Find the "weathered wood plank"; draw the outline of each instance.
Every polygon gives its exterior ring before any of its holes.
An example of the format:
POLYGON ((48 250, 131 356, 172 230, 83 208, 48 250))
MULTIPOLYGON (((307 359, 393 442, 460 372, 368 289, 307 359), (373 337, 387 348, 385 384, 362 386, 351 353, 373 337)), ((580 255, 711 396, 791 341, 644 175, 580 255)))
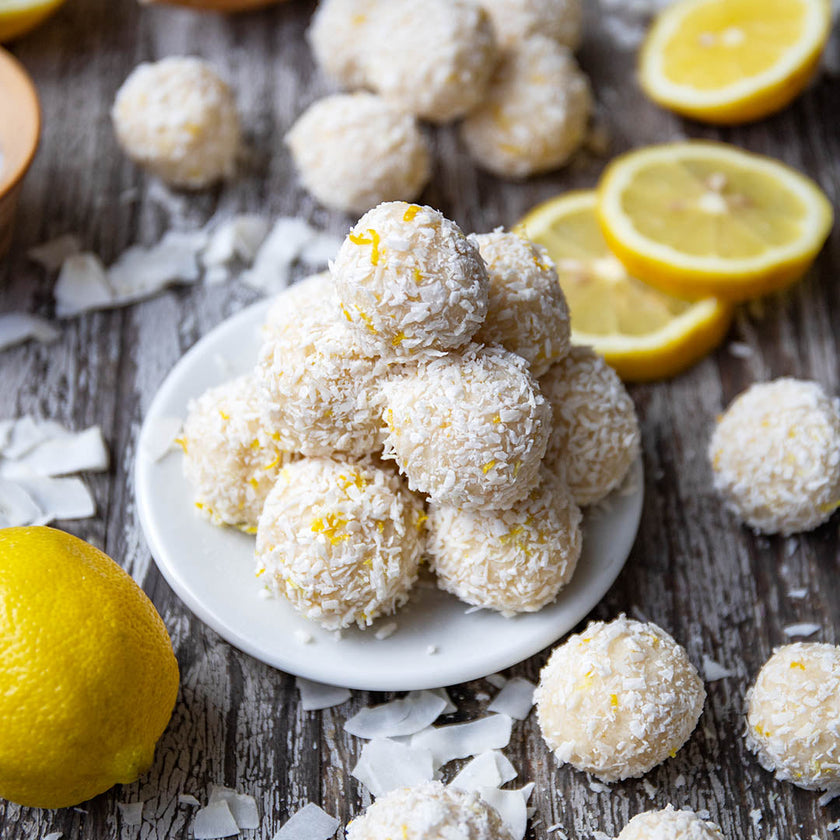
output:
MULTIPOLYGON (((837 642, 840 602, 834 595, 840 565, 836 523, 794 540, 757 538, 731 520, 711 491, 705 448, 714 416, 752 381, 783 375, 812 377, 838 392, 840 339, 832 313, 840 309, 840 235, 836 232, 812 274, 792 291, 741 312, 729 338, 753 350, 746 359, 722 349, 673 382, 632 388, 643 426, 647 500, 639 538, 625 570, 594 616, 608 619, 621 610, 657 621, 685 644, 698 665, 705 654, 736 673, 709 685, 705 715, 686 749, 647 777, 600 792, 574 771, 556 768, 539 737, 534 718, 516 726, 508 753, 525 781, 534 780, 537 815, 528 837, 546 839, 548 827, 560 822, 572 840, 617 832, 636 811, 672 802, 709 810, 731 838, 827 838, 826 824, 840 816, 840 805, 818 808, 814 795, 776 784, 745 751, 741 736, 743 696, 749 681, 792 622, 814 621, 824 629, 817 638, 837 642), (791 599, 789 591, 802 588, 807 597, 791 599)), ((281 139, 299 112, 330 88, 315 72, 303 35, 313 2, 294 2, 234 19, 161 7, 140 9, 133 0, 72 0, 51 23, 13 49, 39 82, 45 117, 41 152, 25 186, 13 249, 0 266, 0 308, 51 313, 51 279, 24 258, 27 247, 69 231, 108 262, 133 242, 154 242, 168 227, 197 228, 214 215, 240 211, 301 215, 338 234, 353 220, 319 208, 299 189, 281 139), (138 61, 179 53, 199 54, 219 64, 236 89, 250 148, 237 181, 205 196, 174 196, 137 171, 118 153, 107 115, 116 89, 138 61)), ((126 567, 151 595, 171 632, 182 672, 182 689, 173 719, 159 746, 154 771, 134 785, 116 789, 75 810, 43 812, 0 802, 0 834, 9 840, 34 840, 55 829, 75 838, 191 838, 192 808, 177 804, 178 793, 190 793, 204 801, 210 784, 226 784, 256 796, 264 819, 259 837, 269 837, 302 803, 315 800, 346 822, 370 800, 349 773, 362 745, 341 728, 346 716, 384 696, 358 693, 343 707, 321 713, 300 711, 293 679, 231 648, 184 607, 160 577, 144 544, 133 501, 132 470, 138 428, 156 390, 172 365, 201 335, 255 298, 254 292, 235 284, 179 289, 126 310, 96 314, 66 322, 57 345, 20 347, 0 354, 4 417, 31 412, 73 425, 101 424, 111 444, 113 464, 108 474, 89 479, 100 511, 94 520, 68 524, 68 529, 102 546, 126 567), (116 803, 143 799, 146 819, 140 830, 123 825, 116 803)), ((633 80, 633 54, 619 38, 613 3, 587 3, 588 34, 579 57, 592 79, 613 153, 650 142, 691 136, 729 140, 804 168, 824 186, 836 204, 840 196, 840 139, 836 131, 840 86, 824 77, 786 112, 754 126, 721 131, 677 119, 647 103, 633 80)), ((564 171, 523 183, 504 183, 471 167, 452 127, 434 132, 435 178, 424 197, 471 231, 512 224, 532 205, 564 189, 592 187, 605 160, 585 153, 564 171)), ((480 714, 492 689, 482 680, 453 688, 459 720, 480 714)), ((546 651, 510 671, 535 680, 546 651)))

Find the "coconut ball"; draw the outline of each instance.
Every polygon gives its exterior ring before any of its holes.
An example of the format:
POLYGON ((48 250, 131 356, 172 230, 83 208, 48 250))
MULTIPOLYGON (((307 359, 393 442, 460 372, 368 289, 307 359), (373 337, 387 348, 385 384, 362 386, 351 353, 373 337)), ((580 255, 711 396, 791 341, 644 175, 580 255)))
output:
POLYGON ((496 610, 507 616, 522 612, 535 612, 552 602, 572 577, 581 552, 581 514, 562 480, 542 468, 539 483, 527 497, 504 511, 465 511, 448 505, 431 505, 429 510, 427 551, 440 588, 475 606, 496 610))
POLYGON ((347 827, 347 840, 431 840, 512 840, 497 811, 483 800, 477 792, 467 792, 445 786, 438 780, 411 787, 398 788, 376 799, 362 815, 351 821, 347 827))
POLYGON ((273 428, 283 446, 307 455, 327 455, 339 452, 361 457, 381 450, 384 429, 381 418, 382 405, 379 381, 386 373, 385 363, 362 352, 355 342, 353 333, 342 324, 336 311, 324 307, 285 330, 271 333, 262 348, 256 374, 273 428))
POLYGON ((329 96, 314 103, 300 116, 285 138, 304 186, 323 206, 359 214, 382 202, 399 199, 412 200, 421 192, 430 176, 430 157, 428 145, 413 116, 400 110, 375 94, 359 92, 329 96))
POLYGON ((484 323, 475 336, 476 340, 486 344, 497 343, 528 360, 534 376, 540 376, 568 352, 570 344, 570 324, 568 307, 559 283, 556 267, 544 248, 518 235, 498 229, 492 233, 471 236, 486 264, 490 284, 488 312, 484 323))
POLYGON ((467 239, 457 225, 432 208, 392 201, 380 205, 363 215, 343 243, 332 267, 337 298, 346 320, 355 330, 359 344, 366 352, 386 358, 404 360, 431 352, 442 352, 465 345, 482 324, 487 312, 489 283, 485 266, 476 246, 467 239))
POLYGON ((572 50, 579 46, 583 25, 583 5, 581 0, 481 0, 481 4, 490 15, 499 44, 506 48, 513 47, 535 35, 543 35, 572 50))
POLYGON ((298 334, 309 323, 314 321, 318 323, 336 319, 336 306, 333 296, 333 283, 329 270, 308 276, 286 288, 275 296, 267 313, 263 327, 264 335, 269 336, 293 331, 298 334))
POLYGON ((735 399, 717 423, 708 449, 716 489, 736 515, 758 532, 787 535, 813 529, 828 520, 840 502, 840 400, 828 396, 819 383, 783 378, 772 382, 753 385, 735 399))
POLYGON ((589 82, 569 50, 550 38, 539 35, 530 38, 515 49, 505 52, 494 73, 482 103, 468 114, 461 125, 461 136, 470 154, 479 165, 500 176, 518 178, 555 169, 566 163, 585 138, 592 102, 589 82))
POLYGON ((633 402, 616 373, 604 360, 588 347, 573 347, 561 362, 552 366, 540 380, 540 386, 553 409, 553 429, 546 456, 546 466, 564 475, 577 504, 582 506, 598 502, 623 482, 640 449, 640 432, 633 402))
POLYGON ((189 404, 181 440, 184 452, 183 472, 194 491, 195 505, 200 512, 216 524, 226 524, 255 530, 263 504, 281 469, 295 457, 279 444, 266 414, 253 376, 247 375, 210 389, 189 404))
POLYGON ((649 811, 636 815, 623 829, 616 840, 722 840, 722 832, 716 824, 703 820, 690 810, 676 810, 669 804, 664 810, 649 811))
POLYGON ((384 0, 320 0, 306 34, 317 64, 325 74, 344 88, 352 89, 366 86, 363 58, 368 31, 371 23, 384 0))
POLYGON ((684 649, 657 625, 631 620, 622 615, 611 623, 591 622, 583 634, 571 636, 563 645, 556 648, 542 671, 535 697, 542 736, 561 764, 567 763, 606 782, 641 776, 679 750, 695 728, 705 701, 704 685, 684 649))
POLYGON ((762 766, 775 774, 777 779, 811 790, 840 791, 840 648, 829 644, 800 642, 778 648, 762 668, 747 696, 747 745, 757 756, 762 766))
POLYGON ((539 468, 550 433, 550 410, 522 358, 501 348, 472 345, 462 353, 453 353, 397 372, 382 384, 387 432, 383 457, 395 459, 413 489, 428 494, 432 502, 470 510, 508 508, 527 496, 539 481, 539 468))
POLYGON ((464 115, 484 98, 497 56, 496 41, 488 13, 476 4, 462 0, 425 0, 419 3, 394 2, 382 4, 371 24, 364 63, 365 84, 402 109, 435 123, 448 122, 464 115))
POLYGON ((355 624, 364 629, 379 615, 392 613, 405 602, 417 575, 423 544, 423 503, 406 489, 394 471, 368 463, 322 458, 304 458, 285 467, 267 498, 258 524, 256 545, 257 575, 274 594, 286 598, 296 610, 331 631, 355 624))
POLYGON ((136 163, 148 169, 171 186, 194 189, 203 188, 233 174, 240 141, 240 129, 233 93, 208 62, 192 57, 169 57, 155 63, 142 63, 132 72, 118 91, 112 111, 112 118, 117 138, 125 153, 136 163))

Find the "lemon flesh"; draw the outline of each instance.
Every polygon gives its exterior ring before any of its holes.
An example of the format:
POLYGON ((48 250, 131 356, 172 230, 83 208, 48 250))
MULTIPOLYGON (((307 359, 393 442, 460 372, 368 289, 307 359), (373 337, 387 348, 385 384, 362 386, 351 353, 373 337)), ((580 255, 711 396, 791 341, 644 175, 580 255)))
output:
POLYGON ((609 249, 598 223, 596 192, 568 193, 535 208, 517 226, 524 235, 544 246, 557 265, 559 279, 570 309, 573 343, 593 346, 625 381, 642 381, 672 376, 688 368, 717 345, 727 332, 732 316, 732 308, 714 298, 694 303, 663 293, 631 276, 609 249))
POLYGON ((7 42, 22 36, 37 27, 59 7, 63 4, 64 0, 0 0, 0 43, 7 42))
POLYGON ((44 526, 0 529, 0 685, 13 688, 0 691, 0 797, 30 807, 55 808, 78 804, 118 783, 133 782, 152 765, 155 745, 170 719, 179 686, 178 668, 166 628, 151 602, 128 574, 102 552, 70 535, 44 526))
POLYGON ((777 161, 722 144, 694 141, 643 148, 618 158, 607 169, 599 185, 598 216, 608 246, 636 277, 671 294, 691 300, 711 295, 736 302, 785 287, 803 275, 823 245, 833 224, 833 210, 823 192, 809 179, 777 161))
POLYGON ((828 0, 681 0, 666 9, 656 20, 641 51, 639 73, 642 86, 648 95, 660 104, 687 116, 714 123, 733 124, 755 120, 781 109, 797 96, 813 76, 830 31, 831 18, 828 0))

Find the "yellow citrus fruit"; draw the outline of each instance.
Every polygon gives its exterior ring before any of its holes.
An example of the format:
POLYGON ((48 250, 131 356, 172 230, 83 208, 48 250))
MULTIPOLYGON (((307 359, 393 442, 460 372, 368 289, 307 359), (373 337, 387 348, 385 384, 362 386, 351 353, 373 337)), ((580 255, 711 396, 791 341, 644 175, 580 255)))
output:
POLYGON ((171 717, 179 682, 178 668, 167 631, 154 606, 130 576, 102 552, 72 535, 43 526, 0 529, 0 797, 26 806, 54 808, 78 804, 118 783, 133 782, 152 765, 155 745, 171 717))
POLYGON ((0 0, 0 42, 10 41, 27 33, 39 25, 63 4, 64 0, 0 0))
POLYGON ((738 302, 783 288, 800 278, 812 264, 834 224, 831 203, 813 181, 780 162, 721 143, 690 141, 642 148, 615 159, 607 168, 598 186, 598 216, 608 246, 634 276, 670 294, 692 300, 710 296, 738 302))
POLYGON ((661 13, 652 26, 640 55, 639 77, 643 88, 654 101, 683 115, 717 124, 736 124, 758 119, 782 109, 799 94, 814 75, 831 28, 831 12, 828 0, 679 0, 661 13))
POLYGON ((663 293, 632 277, 609 249, 600 229, 596 212, 597 196, 594 190, 564 194, 532 209, 516 228, 528 238, 544 246, 556 264, 561 285, 570 308, 573 343, 591 345, 627 381, 644 381, 672 376, 686 369, 718 345, 728 331, 733 315, 732 306, 713 298, 692 303, 663 293))

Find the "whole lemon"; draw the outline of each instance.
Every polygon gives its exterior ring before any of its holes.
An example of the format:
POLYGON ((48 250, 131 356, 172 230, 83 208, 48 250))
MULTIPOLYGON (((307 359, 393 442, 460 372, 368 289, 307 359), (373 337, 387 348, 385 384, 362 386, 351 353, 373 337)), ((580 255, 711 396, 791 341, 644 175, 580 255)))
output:
POLYGON ((178 668, 166 627, 151 602, 129 575, 104 553, 72 535, 45 526, 0 529, 0 796, 26 806, 54 808, 78 804, 118 783, 133 782, 152 765, 155 745, 171 717, 179 684, 178 668))

